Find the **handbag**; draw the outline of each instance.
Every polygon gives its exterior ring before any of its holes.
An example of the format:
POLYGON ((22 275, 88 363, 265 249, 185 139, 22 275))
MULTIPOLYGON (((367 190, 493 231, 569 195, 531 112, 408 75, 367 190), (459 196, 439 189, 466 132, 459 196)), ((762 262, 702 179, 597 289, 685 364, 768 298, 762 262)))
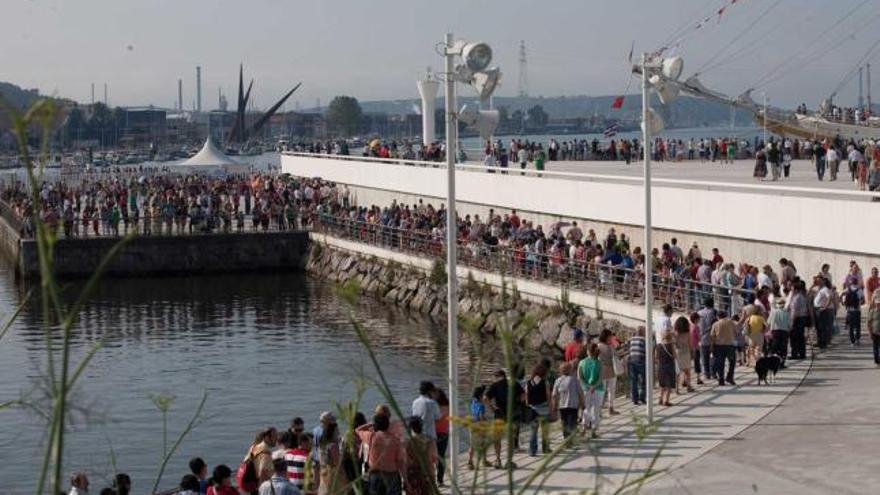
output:
POLYGON ((238 467, 236 474, 236 481, 240 490, 246 492, 253 492, 257 490, 257 482, 258 480, 252 450, 238 467))

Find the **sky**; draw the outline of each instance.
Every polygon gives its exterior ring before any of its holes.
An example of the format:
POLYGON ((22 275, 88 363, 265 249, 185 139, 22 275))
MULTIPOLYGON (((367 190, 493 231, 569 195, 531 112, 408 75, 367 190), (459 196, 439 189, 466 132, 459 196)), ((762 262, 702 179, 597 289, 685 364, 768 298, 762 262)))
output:
MULTIPOLYGON (((245 64, 245 78, 254 78, 255 106, 265 109, 298 81, 304 83, 285 108, 325 106, 334 95, 347 94, 362 100, 416 98, 415 82, 430 66, 437 72, 443 65, 434 48, 448 30, 462 38, 489 42, 504 76, 496 95, 517 95, 520 40, 526 43, 528 92, 532 96, 623 94, 630 73, 627 57, 634 42, 636 54, 657 49, 670 39, 677 42, 668 52, 684 57, 685 77, 701 69, 705 85, 734 96, 768 78, 755 92, 757 101, 764 90, 772 104, 791 108, 804 101, 813 107, 831 92, 879 38, 875 26, 880 25, 880 3, 875 0, 520 0, 152 0, 3 0, 0 36, 0 79, 49 94, 90 102, 91 83, 95 83, 97 99, 102 99, 104 82, 108 84, 110 105, 175 107, 178 77, 183 79, 185 107, 191 108, 195 99, 195 66, 202 66, 203 109, 216 109, 220 87, 234 106, 239 62, 245 64)), ((839 92, 838 103, 855 104, 858 84, 856 77, 839 92)), ((874 56, 876 78, 880 80, 880 56, 874 56)), ((628 91, 638 91, 637 80, 628 91)))

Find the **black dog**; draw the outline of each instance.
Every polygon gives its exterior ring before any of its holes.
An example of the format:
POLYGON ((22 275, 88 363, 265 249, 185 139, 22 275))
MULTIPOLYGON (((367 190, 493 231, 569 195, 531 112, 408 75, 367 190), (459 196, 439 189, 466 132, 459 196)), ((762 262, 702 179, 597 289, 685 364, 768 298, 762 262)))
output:
POLYGON ((775 355, 768 355, 762 357, 757 360, 754 368, 758 378, 758 385, 762 383, 769 385, 768 378, 768 374, 772 374, 772 381, 775 382, 775 378, 782 365, 782 361, 780 357, 775 355))

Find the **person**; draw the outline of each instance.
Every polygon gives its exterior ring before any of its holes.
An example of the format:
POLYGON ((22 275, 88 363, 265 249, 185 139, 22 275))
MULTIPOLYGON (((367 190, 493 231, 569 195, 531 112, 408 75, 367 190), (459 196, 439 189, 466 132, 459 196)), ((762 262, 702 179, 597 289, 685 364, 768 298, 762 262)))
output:
POLYGON ((228 466, 221 464, 214 468, 210 481, 210 485, 207 491, 207 495, 239 495, 239 491, 234 487, 232 485, 232 471, 228 466))
POLYGON ((806 358, 806 329, 810 326, 811 318, 810 308, 806 292, 806 283, 799 279, 792 283, 792 293, 787 303, 787 308, 789 312, 792 324, 790 336, 791 350, 791 354, 790 358, 794 360, 801 360, 806 358))
POLYGON ((734 378, 734 359, 733 344, 735 336, 737 324, 735 320, 731 320, 724 311, 718 311, 718 319, 712 326, 710 334, 711 350, 713 358, 713 375, 717 379, 720 386, 724 386, 725 384, 736 385, 734 378), (730 364, 725 375, 725 363, 730 364))
POLYGON ((401 493, 401 475, 405 470, 405 454, 403 444, 398 436, 393 434, 389 431, 390 423, 390 416, 383 414, 376 414, 373 419, 373 432, 370 438, 367 463, 369 467, 368 486, 368 493, 373 494, 398 495, 401 493))
POLYGON ((835 149, 833 145, 828 148, 826 153, 825 160, 828 168, 830 172, 830 181, 836 181, 839 169, 840 160, 836 149, 835 149))
POLYGON ((646 399, 646 359, 645 326, 639 326, 634 336, 630 338, 629 345, 628 369, 631 388, 631 399, 635 405, 644 404, 646 399))
POLYGON ((311 440, 310 436, 304 433, 292 434, 293 442, 293 447, 287 450, 284 454, 283 458, 287 465, 287 475, 289 480, 301 490, 303 490, 305 482, 305 471, 311 447, 311 440))
POLYGON ((90 484, 88 477, 85 472, 76 472, 71 475, 70 480, 71 488, 68 495, 88 495, 88 491, 90 484))
POLYGON ((871 274, 865 281, 865 299, 868 305, 873 298, 873 295, 876 290, 880 289, 880 273, 878 273, 878 267, 874 266, 871 270, 871 274))
POLYGON ((692 354, 690 328, 690 322, 686 316, 679 316, 674 323, 675 337, 674 341, 676 352, 677 367, 679 371, 676 383, 676 390, 677 392, 680 384, 685 387, 687 392, 694 392, 691 380, 692 358, 692 354))
POLYGON ((273 459, 273 476, 261 484, 259 488, 259 495, 300 495, 301 492, 297 486, 290 482, 287 476, 287 465, 284 459, 273 459))
MULTIPOLYGON (((438 457, 434 439, 423 434, 422 420, 418 416, 414 416, 409 419, 408 425, 411 433, 405 444, 406 464, 404 482, 407 495, 423 495, 436 493, 437 489, 433 480, 438 457)), ((387 495, 393 495, 388 490, 387 495)))
POLYGON ((876 366, 880 367, 880 290, 875 290, 869 303, 867 323, 872 342, 874 361, 876 366))
POLYGON ((616 353, 616 349, 611 340, 613 334, 610 329, 605 329, 600 332, 598 347, 600 352, 599 359, 602 365, 601 373, 606 395, 604 402, 608 403, 610 416, 619 414, 614 407, 614 400, 616 393, 616 372, 614 362, 617 358, 616 353))
POLYGON ((199 480, 195 475, 191 474, 187 474, 183 476, 183 477, 179 485, 179 490, 176 495, 198 495, 199 491, 199 480))
POLYGON ((707 295, 703 302, 703 308, 698 311, 700 332, 700 353, 702 361, 702 371, 706 380, 710 380, 715 376, 711 362, 711 328, 717 320, 717 314, 714 308, 714 299, 711 295, 707 295))
POLYGON ((474 458, 476 454, 478 463, 482 460, 484 467, 491 467, 492 465, 487 459, 487 449, 488 445, 486 442, 487 436, 485 424, 489 419, 487 413, 487 407, 485 395, 487 386, 481 385, 474 388, 470 404, 470 417, 473 426, 470 433, 470 443, 468 451, 468 466, 471 470, 475 469, 474 458))
MULTIPOLYGON (((501 421, 505 423, 514 422, 519 417, 518 406, 521 402, 521 398, 524 392, 524 390, 517 380, 513 380, 513 389, 514 391, 512 399, 508 397, 509 386, 506 372, 500 369, 495 372, 496 381, 491 384, 486 392, 486 398, 492 406, 494 418, 496 422, 501 421), (513 414, 508 415, 509 408, 513 414)), ((501 436, 496 436, 494 440, 494 449, 496 458, 495 469, 502 469, 501 458, 501 436)))
POLYGON ((753 173, 753 177, 759 180, 763 180, 767 174, 767 163, 766 156, 763 150, 759 150, 756 154, 756 160, 753 173))
POLYGON ((445 469, 446 465, 445 458, 449 440, 449 429, 450 425, 449 412, 449 399, 445 392, 439 388, 435 388, 435 399, 439 406, 441 414, 435 424, 435 429, 437 436, 436 442, 438 459, 436 476, 438 486, 444 486, 445 469))
POLYGON ((566 346, 564 352, 564 358, 565 360, 574 364, 577 362, 580 351, 584 344, 584 336, 583 331, 579 328, 575 328, 572 333, 572 339, 566 346))
POLYGON ((336 416, 330 411, 323 411, 319 417, 319 423, 312 431, 312 439, 313 443, 311 451, 312 461, 312 479, 315 480, 316 488, 320 491, 321 473, 320 443, 324 431, 332 424, 336 424, 336 416))
POLYGON ((208 486, 207 473, 207 464, 201 457, 194 457, 189 462, 189 466, 191 473, 199 479, 199 486, 200 484, 199 493, 202 494, 206 494, 208 486))
POLYGON ((525 147, 520 147, 517 152, 517 158, 521 168, 521 175, 525 175, 525 170, 527 167, 528 156, 528 152, 526 151, 525 147))
POLYGON ((601 377, 602 364, 599 360, 600 351, 597 343, 591 343, 588 348, 582 350, 582 358, 578 366, 578 377, 585 396, 585 406, 583 412, 584 433, 589 430, 593 439, 598 438, 598 429, 601 418, 602 403, 605 395, 604 382, 601 377))
POLYGON ((820 282, 820 287, 813 300, 813 305, 816 312, 816 322, 817 344, 820 349, 824 351, 830 342, 833 327, 834 311, 834 297, 832 289, 833 287, 830 278, 821 277, 820 282))
POLYGON ((543 149, 541 144, 539 143, 537 151, 535 155, 535 167, 537 172, 537 177, 542 177, 541 173, 544 169, 544 165, 546 160, 546 155, 543 149))
POLYGON ((347 492, 347 483, 343 472, 341 468, 341 451, 339 443, 339 436, 338 427, 334 416, 334 420, 324 425, 318 447, 319 463, 319 474, 318 495, 340 495, 347 492))
POLYGON ((861 333, 861 307, 864 302, 863 294, 861 288, 854 283, 844 288, 842 301, 846 309, 846 323, 850 341, 852 346, 860 345, 861 333))
POLYGON ((770 330, 772 352, 782 360, 782 367, 785 368, 785 361, 788 354, 789 338, 791 327, 791 318, 790 314, 785 308, 785 299, 780 297, 776 299, 774 306, 767 320, 767 326, 770 330))
POLYGON ((698 385, 702 385, 703 383, 701 376, 701 353, 700 338, 699 313, 695 312, 692 312, 689 317, 690 327, 690 334, 692 357, 693 362, 692 369, 698 385))
POLYGON ((272 455, 277 439, 277 430, 273 427, 268 427, 258 432, 245 458, 246 459, 251 458, 253 461, 257 478, 257 486, 271 478, 273 474, 272 455))
POLYGON ((436 387, 431 381, 422 381, 419 386, 419 396, 413 401, 411 409, 412 415, 417 417, 422 420, 424 435, 436 443, 437 438, 436 427, 436 423, 442 415, 440 408, 436 400, 432 397, 435 392, 436 387))
POLYGON ((567 439, 577 429, 578 410, 583 407, 583 393, 579 384, 576 378, 572 376, 574 369, 570 361, 564 361, 559 368, 559 376, 553 385, 552 396, 552 408, 560 419, 562 426, 563 439, 567 439))
POLYGON ((761 307, 756 305, 754 312, 748 319, 746 323, 748 332, 747 337, 748 348, 746 355, 746 366, 754 366, 759 356, 762 352, 764 348, 764 334, 767 329, 766 320, 764 316, 764 311, 761 307))
POLYGON ((538 445, 538 432, 540 428, 542 450, 545 454, 550 452, 549 432, 550 412, 550 386, 547 378, 548 370, 543 364, 538 364, 533 370, 531 376, 525 385, 526 397, 526 403, 535 413, 535 418, 530 424, 529 455, 536 456, 538 445))
MULTIPOLYGON (((662 332, 658 337, 655 347, 655 352, 657 367, 657 379, 660 390, 659 399, 659 405, 664 406, 671 406, 670 398, 672 390, 676 387, 676 360, 675 337, 672 326, 662 332)), ((667 305, 664 309, 664 312, 671 316, 671 306, 667 305)))
POLYGON ((125 473, 118 473, 114 479, 114 490, 117 495, 129 495, 131 492, 132 481, 129 475, 125 473))

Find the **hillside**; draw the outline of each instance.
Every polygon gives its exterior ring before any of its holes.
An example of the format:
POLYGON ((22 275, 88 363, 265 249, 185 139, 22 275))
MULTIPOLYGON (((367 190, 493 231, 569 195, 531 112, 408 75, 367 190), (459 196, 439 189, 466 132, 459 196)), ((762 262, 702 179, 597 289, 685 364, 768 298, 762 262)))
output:
POLYGON ((17 108, 24 108, 28 107, 41 97, 37 89, 33 89, 27 90, 11 83, 0 81, 0 94, 7 104, 17 108))

